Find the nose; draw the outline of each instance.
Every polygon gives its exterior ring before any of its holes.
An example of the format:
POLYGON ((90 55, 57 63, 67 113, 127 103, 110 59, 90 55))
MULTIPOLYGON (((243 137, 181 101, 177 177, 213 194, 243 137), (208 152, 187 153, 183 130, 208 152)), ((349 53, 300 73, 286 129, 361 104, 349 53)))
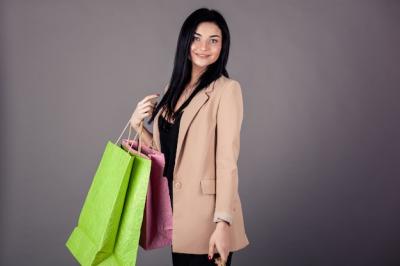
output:
POLYGON ((204 42, 201 42, 200 46, 200 50, 203 51, 208 50, 208 42, 206 41, 202 41, 204 42))

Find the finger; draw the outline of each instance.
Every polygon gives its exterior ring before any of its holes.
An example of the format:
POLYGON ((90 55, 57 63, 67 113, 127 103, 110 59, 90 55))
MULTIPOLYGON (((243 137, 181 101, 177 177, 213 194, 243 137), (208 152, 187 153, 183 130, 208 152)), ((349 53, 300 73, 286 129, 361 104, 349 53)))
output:
POLYGON ((151 94, 153 95, 149 95, 143 98, 141 102, 144 103, 148 101, 156 98, 159 97, 159 94, 151 94))
POLYGON ((214 253, 214 242, 212 241, 210 241, 209 246, 208 257, 210 261, 213 257, 214 253))
POLYGON ((142 120, 150 116, 152 114, 149 112, 144 112, 139 115, 139 116, 141 120, 142 120))
POLYGON ((222 261, 226 263, 227 259, 227 252, 225 248, 220 248, 220 256, 222 261))
POLYGON ((221 253, 221 261, 222 263, 226 263, 227 261, 227 255, 223 253, 221 253))
POLYGON ((149 100, 147 101, 143 103, 142 102, 142 106, 147 105, 153 105, 157 102, 149 100))
POLYGON ((154 94, 148 95, 143 99, 149 100, 154 99, 160 96, 160 94, 158 93, 154 94))
POLYGON ((139 108, 138 112, 137 110, 138 115, 142 115, 146 113, 152 113, 154 111, 154 107, 150 106, 149 107, 143 108, 139 108))
POLYGON ((138 107, 140 107, 153 106, 157 103, 152 101, 148 100, 150 101, 140 102, 138 103, 138 107))
POLYGON ((142 108, 150 106, 153 107, 155 106, 155 103, 151 102, 145 102, 147 103, 143 103, 141 106, 142 108))
MULTIPOLYGON (((153 99, 149 100, 152 104, 155 104, 157 102, 157 98, 151 98, 153 99)), ((158 95, 157 97, 159 97, 158 95)))
POLYGON ((153 107, 151 106, 145 108, 144 109, 143 107, 142 112, 149 112, 153 110, 153 107))
POLYGON ((143 114, 142 118, 143 116, 142 120, 143 119, 151 116, 151 112, 147 112, 143 113, 143 114))
POLYGON ((220 257, 222 261, 226 262, 227 258, 227 255, 226 248, 225 248, 217 243, 216 242, 216 247, 219 254, 219 258, 220 257))
POLYGON ((225 263, 221 258, 222 257, 219 257, 215 259, 215 263, 219 266, 225 266, 226 265, 226 261, 225 263))

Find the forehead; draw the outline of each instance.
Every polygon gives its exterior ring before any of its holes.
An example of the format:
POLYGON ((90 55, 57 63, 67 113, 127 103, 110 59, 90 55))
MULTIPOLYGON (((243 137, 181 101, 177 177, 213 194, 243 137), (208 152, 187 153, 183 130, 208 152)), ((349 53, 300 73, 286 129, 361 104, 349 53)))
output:
POLYGON ((201 22, 197 27, 195 31, 195 33, 198 33, 202 35, 200 36, 207 37, 214 35, 217 35, 221 37, 221 31, 217 25, 215 23, 211 22, 201 22))

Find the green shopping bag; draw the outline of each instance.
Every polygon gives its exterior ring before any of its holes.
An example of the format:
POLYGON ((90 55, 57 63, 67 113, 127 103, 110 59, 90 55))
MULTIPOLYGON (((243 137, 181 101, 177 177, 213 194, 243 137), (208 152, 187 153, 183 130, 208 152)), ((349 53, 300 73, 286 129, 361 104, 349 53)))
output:
MULTIPOLYGON (((121 144, 117 144, 130 123, 128 122, 116 143, 108 142, 79 215, 78 224, 74 229, 66 242, 66 246, 81 265, 118 265, 122 266, 129 265, 136 265, 136 260, 147 192, 151 167, 151 160, 142 153, 133 154, 124 150, 121 144)), ((138 140, 141 144, 141 134, 138 140)))

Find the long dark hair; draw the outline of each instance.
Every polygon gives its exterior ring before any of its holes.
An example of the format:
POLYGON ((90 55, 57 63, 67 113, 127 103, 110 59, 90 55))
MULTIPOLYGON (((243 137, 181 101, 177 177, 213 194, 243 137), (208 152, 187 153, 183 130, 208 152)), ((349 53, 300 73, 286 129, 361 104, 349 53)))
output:
POLYGON ((153 111, 152 115, 149 120, 148 124, 152 123, 156 115, 161 108, 166 109, 166 120, 175 119, 180 112, 198 92, 206 87, 222 75, 229 77, 226 66, 228 60, 230 44, 230 33, 226 21, 218 11, 205 8, 200 8, 189 15, 184 22, 180 31, 176 50, 172 75, 168 84, 169 88, 153 111), (210 64, 199 78, 196 86, 189 98, 185 102, 175 113, 174 108, 180 96, 185 88, 191 80, 192 68, 192 63, 189 59, 191 45, 194 39, 194 34, 197 27, 201 22, 213 22, 218 26, 222 34, 222 45, 219 57, 216 62, 210 64))

